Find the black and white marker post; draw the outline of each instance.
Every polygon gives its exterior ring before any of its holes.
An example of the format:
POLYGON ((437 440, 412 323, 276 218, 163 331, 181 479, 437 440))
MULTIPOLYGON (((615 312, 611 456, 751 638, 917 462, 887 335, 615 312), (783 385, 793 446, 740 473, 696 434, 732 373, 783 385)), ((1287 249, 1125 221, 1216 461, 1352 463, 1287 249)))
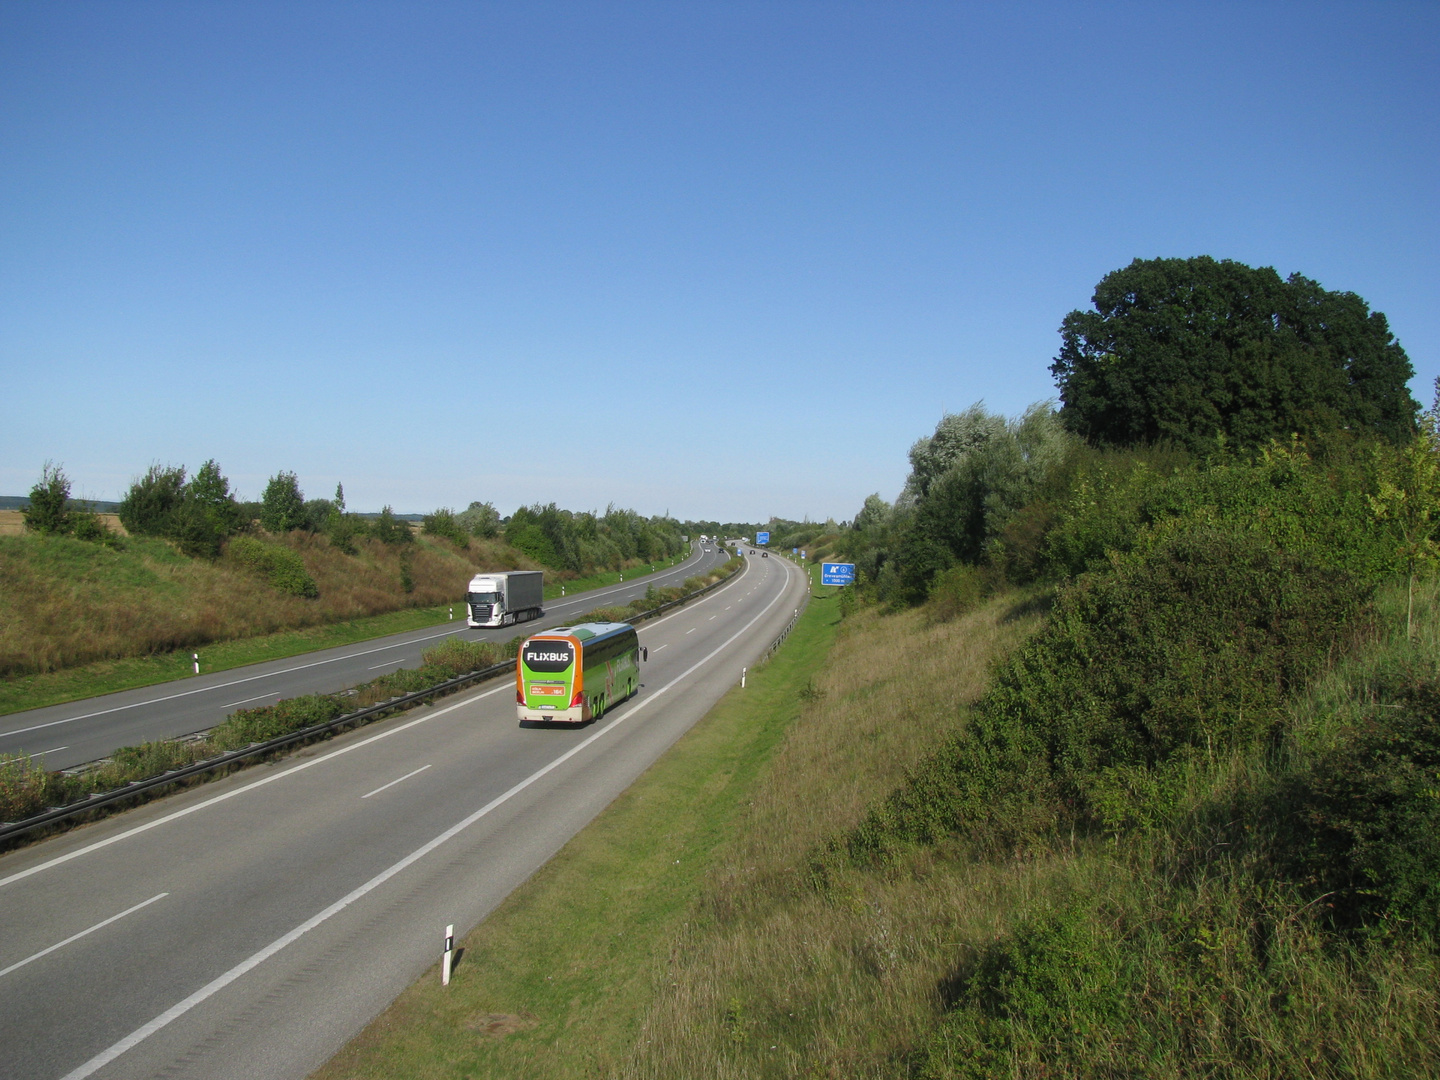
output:
POLYGON ((446 926, 445 939, 442 963, 442 984, 447 986, 450 980, 452 967, 454 924, 446 926))

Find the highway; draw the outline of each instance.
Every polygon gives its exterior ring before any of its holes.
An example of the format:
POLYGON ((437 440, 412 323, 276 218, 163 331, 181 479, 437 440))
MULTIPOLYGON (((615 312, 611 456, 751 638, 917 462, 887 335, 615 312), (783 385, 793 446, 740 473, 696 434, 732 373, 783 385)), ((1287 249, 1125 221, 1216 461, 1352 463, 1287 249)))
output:
POLYGON ((563 624, 596 607, 624 604, 643 595, 649 586, 675 585, 724 561, 730 554, 711 545, 707 550, 696 545, 692 555, 678 566, 628 582, 545 602, 546 617, 514 626, 490 630, 465 628, 463 595, 457 597, 455 622, 260 664, 210 673, 203 673, 196 677, 0 717, 0 754, 27 753, 52 771, 108 757, 118 747, 186 735, 213 727, 238 708, 252 708, 302 694, 339 692, 402 667, 419 667, 422 652, 451 635, 473 640, 506 641, 521 633, 563 624))
POLYGON ((755 559, 720 590, 639 628, 649 654, 639 695, 579 730, 518 727, 511 680, 491 683, 64 835, 0 856, 0 1061, 9 1080, 155 1078, 302 1078, 326 1060, 403 989, 438 961, 446 924, 465 934, 646 769, 753 665, 801 604, 807 587, 802 572, 781 558, 755 559))

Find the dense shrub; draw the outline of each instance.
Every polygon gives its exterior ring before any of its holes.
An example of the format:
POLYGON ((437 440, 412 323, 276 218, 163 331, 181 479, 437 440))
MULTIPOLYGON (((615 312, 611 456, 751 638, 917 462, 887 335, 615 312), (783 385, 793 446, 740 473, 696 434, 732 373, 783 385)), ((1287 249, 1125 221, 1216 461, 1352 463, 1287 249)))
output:
POLYGON ((1320 561, 1371 580, 1395 569, 1395 542, 1390 529, 1376 517, 1368 494, 1374 485, 1374 454, 1356 446, 1335 447, 1324 462, 1314 460, 1299 443, 1267 446, 1254 460, 1222 454, 1209 462, 1196 466, 1165 452, 1092 455, 1076 467, 1044 541, 1044 556, 1056 575, 1073 575, 1105 566, 1111 552, 1129 552, 1186 523, 1217 522, 1256 533, 1284 550, 1308 553, 1320 561))
POLYGON ((453 510, 441 508, 423 517, 422 530, 425 534, 449 540, 462 548, 467 547, 471 536, 459 523, 453 510))
POLYGON ((619 569, 636 562, 650 562, 679 553, 683 547, 678 523, 668 518, 643 518, 633 511, 608 507, 603 515, 562 510, 552 503, 518 508, 505 525, 505 540, 538 563, 559 570, 581 573, 602 569, 619 569))
POLYGON ((455 516, 459 526, 470 534, 483 539, 493 538, 499 535, 501 519, 500 515, 494 506, 488 502, 472 501, 466 510, 455 516))
POLYGON ((391 507, 387 504, 370 526, 370 533, 373 537, 390 546, 397 546, 414 543, 414 534, 408 523, 396 517, 391 507))
POLYGON ((1305 831, 1294 853, 1293 872, 1327 894, 1327 907, 1343 925, 1410 924, 1433 942, 1440 943, 1440 685, 1433 679, 1412 681, 1397 688, 1378 687, 1376 705, 1314 764, 1313 769, 1291 780, 1286 801, 1294 805, 1305 831))
POLYGON ((237 711, 210 732, 209 741, 214 750, 227 751, 238 749, 304 728, 328 722, 347 711, 341 699, 332 695, 306 695, 280 701, 273 705, 237 711))
POLYGON ((46 535, 69 535, 81 540, 117 547, 120 540, 101 520, 96 513, 76 507, 70 497, 70 483, 62 468, 47 461, 43 467, 41 479, 32 487, 27 505, 22 511, 26 530, 46 535))
POLYGON ((1217 752, 1250 745, 1274 731, 1286 702, 1363 623, 1367 591, 1355 579, 1305 556, 1286 554, 1243 532, 1202 527, 1169 535, 1147 552, 1118 560, 1111 573, 1087 575, 1061 594, 1047 626, 997 672, 993 687, 977 705, 969 726, 951 739, 845 841, 852 855, 865 861, 898 842, 931 841, 956 831, 982 843, 1017 840, 1067 821, 1110 828, 1155 823, 1168 814, 1189 766, 1217 752))
POLYGON ((76 539, 100 544, 112 548, 120 548, 122 544, 119 536, 106 525, 96 513, 82 510, 70 510, 69 515, 70 532, 76 539))
POLYGON ((945 621, 959 617, 978 606, 990 593, 990 584, 981 568, 971 565, 959 565, 942 572, 933 579, 929 589, 930 610, 935 621, 945 621))
POLYGON ((267 543, 252 537, 235 537, 228 545, 227 552, 238 562, 265 575, 269 584, 283 592, 312 599, 319 595, 317 585, 306 569, 303 560, 297 551, 275 544, 267 543))
POLYGON ((62 469, 47 461, 43 466, 41 479, 31 488, 28 505, 22 511, 26 529, 45 534, 63 534, 70 531, 69 509, 70 493, 70 483, 62 469))
POLYGON ((137 535, 168 536, 171 530, 174 514, 183 501, 186 475, 184 467, 163 466, 155 462, 144 475, 134 480, 121 502, 118 513, 121 522, 129 533, 137 535))
POLYGON ((119 508, 120 520, 131 534, 157 536, 172 540, 187 555, 214 558, 219 554, 224 540, 244 528, 245 518, 216 462, 212 458, 187 482, 185 468, 153 464, 146 474, 133 482, 119 508))
POLYGON ((609 606, 597 608, 587 612, 575 620, 577 624, 588 622, 625 622, 634 616, 635 612, 630 606, 620 605, 618 606, 609 606))
POLYGON ((1092 912, 1077 903, 1066 909, 1037 917, 989 945, 959 989, 957 1007, 927 1042, 919 1074, 927 1080, 983 1080, 1011 1074, 1018 1058, 1032 1068, 1057 1067, 1056 1075, 1065 1075, 1064 1066, 1092 1059, 1094 1048, 1128 1029, 1125 1023, 1133 1007, 1124 964, 1114 944, 1107 940, 1092 912))
POLYGON ((442 668, 448 672, 448 677, 453 677, 491 666, 500 662, 507 654, 505 647, 497 643, 485 641, 473 641, 457 637, 450 637, 425 652, 422 658, 425 665, 442 668))

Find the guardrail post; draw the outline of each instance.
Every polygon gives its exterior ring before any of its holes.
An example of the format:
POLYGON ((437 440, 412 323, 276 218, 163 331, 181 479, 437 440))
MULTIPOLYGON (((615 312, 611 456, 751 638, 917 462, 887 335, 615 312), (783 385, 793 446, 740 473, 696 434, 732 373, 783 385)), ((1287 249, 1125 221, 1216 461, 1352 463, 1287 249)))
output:
POLYGON ((442 985, 448 986, 451 976, 452 966, 454 929, 453 924, 446 927, 444 948, 442 962, 442 985))

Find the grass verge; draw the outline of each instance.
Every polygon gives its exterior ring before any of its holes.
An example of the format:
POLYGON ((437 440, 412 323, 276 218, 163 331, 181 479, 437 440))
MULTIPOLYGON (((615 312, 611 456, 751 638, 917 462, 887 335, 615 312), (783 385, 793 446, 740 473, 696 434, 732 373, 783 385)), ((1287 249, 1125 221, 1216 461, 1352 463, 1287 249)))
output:
POLYGON ((788 641, 769 664, 751 674, 746 690, 732 690, 697 726, 464 941, 465 954, 449 988, 442 989, 434 972, 412 987, 317 1075, 324 1078, 451 1076, 480 1077, 586 1077, 623 1072, 672 942, 694 915, 695 899, 785 734, 809 700, 803 691, 820 675, 838 631, 835 601, 813 599, 788 641))

